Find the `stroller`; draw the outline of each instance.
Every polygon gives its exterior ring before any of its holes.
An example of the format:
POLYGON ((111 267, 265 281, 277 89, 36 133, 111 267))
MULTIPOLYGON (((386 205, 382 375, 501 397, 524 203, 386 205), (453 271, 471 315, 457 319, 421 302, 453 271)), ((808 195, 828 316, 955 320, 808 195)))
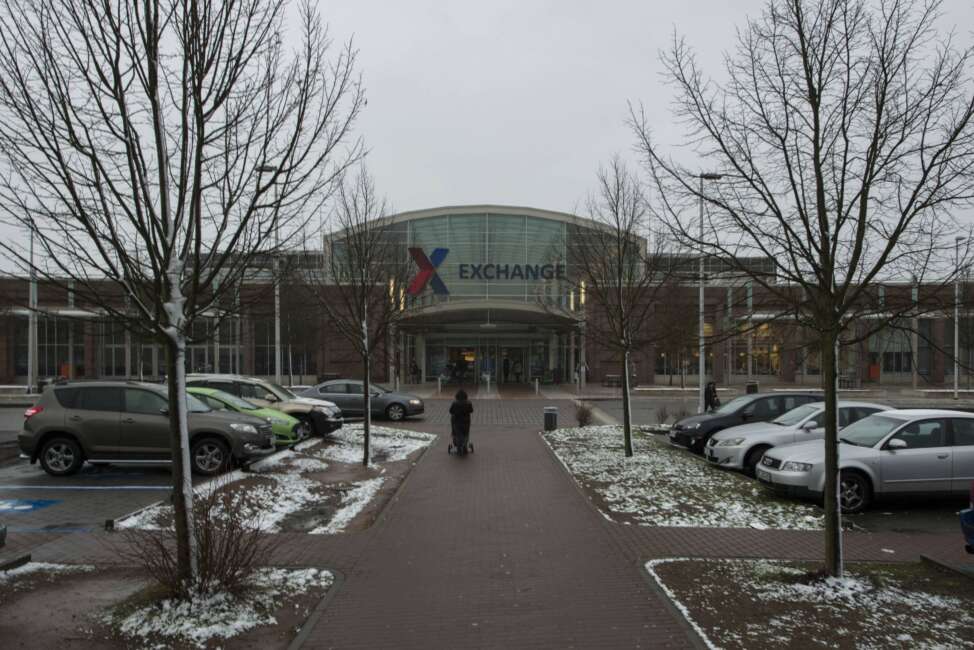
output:
POLYGON ((452 442, 448 447, 448 453, 463 456, 474 451, 473 444, 469 442, 470 432, 470 421, 473 410, 472 404, 468 399, 465 391, 461 389, 457 393, 449 411, 451 416, 452 442))

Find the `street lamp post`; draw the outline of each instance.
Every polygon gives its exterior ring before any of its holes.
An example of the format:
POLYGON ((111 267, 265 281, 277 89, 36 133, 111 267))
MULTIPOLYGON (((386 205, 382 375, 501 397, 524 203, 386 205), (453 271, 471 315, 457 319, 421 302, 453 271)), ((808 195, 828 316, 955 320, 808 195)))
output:
MULTIPOLYGON (((273 223, 275 242, 273 265, 274 299, 274 330, 275 342, 274 346, 275 354, 275 382, 279 385, 282 381, 282 359, 281 336, 280 301, 279 253, 279 230, 277 220, 277 207, 275 204, 274 209, 274 223, 273 223)), ((265 173, 276 173, 279 168, 269 165, 262 165, 257 168, 258 175, 265 173)), ((275 187, 275 202, 276 204, 276 185, 275 187)))
POLYGON ((959 284, 960 271, 959 270, 959 246, 966 239, 960 235, 955 238, 955 270, 954 293, 954 333, 953 354, 954 358, 953 389, 953 400, 959 400, 959 325, 959 303, 960 299, 959 284))
MULTIPOLYGON (((699 290, 698 357, 698 413, 705 413, 705 375, 706 369, 704 336, 705 338, 704 325, 705 279, 704 274, 704 256, 701 250, 699 262, 699 290)), ((723 175, 714 173, 702 173, 698 176, 700 185, 699 194, 699 211, 700 245, 702 246, 704 238, 704 213, 703 186, 704 180, 719 180, 723 175)))

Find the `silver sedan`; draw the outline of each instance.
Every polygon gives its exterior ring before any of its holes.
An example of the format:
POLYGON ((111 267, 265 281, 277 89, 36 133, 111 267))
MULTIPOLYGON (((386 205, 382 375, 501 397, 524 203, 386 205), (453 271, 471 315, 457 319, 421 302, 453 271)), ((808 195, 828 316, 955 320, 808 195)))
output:
MULTIPOLYGON (((705 450, 705 458, 714 465, 742 471, 753 476, 756 467, 764 453, 773 447, 824 438, 825 402, 815 402, 795 408, 768 422, 755 422, 732 427, 716 433, 711 437, 705 450)), ((839 426, 843 428, 874 413, 889 410, 889 406, 873 403, 853 401, 839 401, 839 426)))
MULTIPOLYGON (((840 502, 844 512, 853 513, 865 510, 875 497, 909 495, 966 495, 974 478, 974 414, 958 411, 934 409, 905 409, 877 413, 849 426, 840 433, 839 462, 841 473, 840 502)), ((825 473, 824 440, 781 446, 765 453, 757 469, 757 478, 777 492, 821 499, 824 491, 825 473)))

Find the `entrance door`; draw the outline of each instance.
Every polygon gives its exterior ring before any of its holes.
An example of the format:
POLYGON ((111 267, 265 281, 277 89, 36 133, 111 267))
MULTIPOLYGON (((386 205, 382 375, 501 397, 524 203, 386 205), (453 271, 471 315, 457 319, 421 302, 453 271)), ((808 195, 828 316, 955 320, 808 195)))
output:
POLYGON ((525 383, 528 379, 528 369, 526 366, 526 360, 525 349, 522 347, 502 347, 500 356, 501 358, 501 365, 500 367, 501 375, 499 383, 511 384, 516 383, 525 383))
POLYGON ((476 347, 471 346, 464 346, 460 347, 448 347, 447 371, 451 382, 457 384, 465 384, 476 383, 477 361, 476 347))

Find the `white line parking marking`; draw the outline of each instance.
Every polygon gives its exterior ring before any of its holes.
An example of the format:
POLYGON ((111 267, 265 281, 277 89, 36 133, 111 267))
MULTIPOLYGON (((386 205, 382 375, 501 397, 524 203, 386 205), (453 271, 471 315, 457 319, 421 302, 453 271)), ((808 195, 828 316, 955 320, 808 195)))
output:
POLYGON ((172 486, 144 486, 140 485, 124 486, 60 486, 30 485, 0 485, 0 490, 61 490, 65 491, 82 490, 100 490, 107 491, 130 490, 151 490, 155 491, 166 490, 170 490, 172 486))

